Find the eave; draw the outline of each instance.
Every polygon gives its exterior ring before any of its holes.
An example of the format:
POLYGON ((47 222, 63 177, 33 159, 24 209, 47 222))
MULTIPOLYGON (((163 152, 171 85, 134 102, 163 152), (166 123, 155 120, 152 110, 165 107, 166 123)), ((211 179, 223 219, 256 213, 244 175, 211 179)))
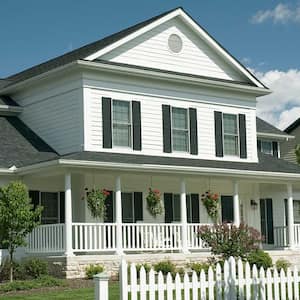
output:
POLYGON ((266 138, 270 139, 273 138, 283 140, 288 140, 293 139, 296 137, 288 134, 275 134, 271 133, 257 132, 257 137, 266 138))

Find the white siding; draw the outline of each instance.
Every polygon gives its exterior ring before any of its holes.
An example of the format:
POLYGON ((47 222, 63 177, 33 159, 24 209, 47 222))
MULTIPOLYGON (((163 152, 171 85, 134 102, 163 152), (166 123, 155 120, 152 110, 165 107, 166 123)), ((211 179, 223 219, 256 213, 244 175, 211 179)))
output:
POLYGON ((242 81, 249 81, 231 67, 219 56, 198 36, 193 32, 180 19, 175 18, 157 27, 127 43, 104 55, 99 58, 114 62, 123 63, 160 69, 205 76, 223 79, 242 81), (181 53, 172 53, 168 47, 168 39, 171 34, 176 34, 180 36, 183 42, 183 47, 181 53))
POLYGON ((52 82, 48 82, 45 84, 41 84, 37 87, 31 87, 30 89, 12 96, 24 109, 20 117, 24 122, 53 148, 60 154, 64 154, 82 150, 83 138, 83 114, 82 109, 83 97, 82 82, 78 79, 70 78, 67 80, 59 80, 52 82))
MULTIPOLYGON (((236 95, 232 95, 230 102, 226 96, 222 96, 208 97, 205 92, 199 89, 199 94, 185 93, 185 100, 177 100, 176 93, 173 92, 174 97, 164 96, 166 91, 152 89, 153 93, 161 94, 157 96, 152 96, 128 92, 130 87, 124 88, 127 92, 117 92, 112 90, 108 91, 107 86, 104 82, 93 83, 93 85, 98 85, 99 88, 84 88, 85 126, 85 150, 90 151, 102 151, 128 153, 150 155, 182 157, 208 159, 216 159, 215 152, 214 115, 214 111, 221 111, 225 113, 246 114, 247 146, 247 152, 248 158, 242 161, 257 162, 256 135, 256 111, 252 104, 245 102, 243 106, 236 95), (131 149, 125 148, 102 149, 102 108, 101 101, 102 97, 109 97, 124 100, 136 100, 141 102, 142 140, 142 151, 134 151, 131 149), (198 143, 199 155, 191 155, 188 153, 180 153, 164 154, 163 149, 162 116, 162 104, 186 108, 193 107, 197 109, 198 127, 198 143), (100 86, 107 88, 102 90, 100 86)), ((217 159, 224 159, 235 161, 241 159, 238 157, 225 157, 217 159)))

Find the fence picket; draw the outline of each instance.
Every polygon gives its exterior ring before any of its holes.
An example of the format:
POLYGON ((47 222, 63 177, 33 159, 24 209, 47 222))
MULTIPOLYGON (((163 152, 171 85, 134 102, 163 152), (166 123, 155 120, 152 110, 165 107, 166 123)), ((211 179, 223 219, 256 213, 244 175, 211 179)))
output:
POLYGON ((258 271, 256 265, 254 264, 252 268, 252 273, 253 281, 252 279, 253 286, 253 290, 252 288, 253 294, 252 299, 254 300, 258 300, 259 296, 258 287, 258 271))
POLYGON ((152 267, 149 273, 149 300, 155 300, 155 274, 153 269, 152 267))
POLYGON ((190 300, 190 292, 189 277, 187 273, 185 273, 184 276, 184 286, 183 284, 184 292, 184 300, 190 300))
POLYGON ((142 266, 140 270, 140 277, 139 275, 140 279, 140 300, 146 300, 146 273, 144 267, 142 266))
POLYGON ((127 269, 128 271, 128 266, 125 260, 123 259, 122 259, 121 264, 120 271, 119 273, 121 277, 120 280, 120 290, 122 294, 122 300, 128 300, 128 274, 127 269))
POLYGON ((287 268, 287 274, 286 272, 287 278, 287 292, 288 300, 292 300, 293 298, 292 283, 293 282, 291 269, 289 268, 287 268))
POLYGON ((279 283, 278 272, 276 268, 275 268, 273 273, 274 287, 274 299, 279 299, 279 283))
POLYGON ((243 267, 243 263, 241 259, 239 259, 237 264, 238 278, 238 293, 239 299, 244 299, 244 279, 243 281, 244 276, 243 267))
POLYGON ((260 289, 259 287, 260 293, 260 300, 265 300, 266 298, 266 294, 265 283, 266 285, 265 278, 265 272, 263 267, 261 267, 259 273, 260 289))
POLYGON ((164 300, 164 278, 162 272, 160 271, 158 275, 158 300, 164 300))
POLYGON ((230 289, 229 285, 229 281, 230 279, 229 274, 230 276, 229 271, 229 264, 227 260, 224 263, 224 300, 230 300, 229 287, 230 289))
POLYGON ((296 266, 295 265, 293 272, 293 280, 294 294, 294 298, 295 300, 299 300, 299 281, 298 270, 296 266))
POLYGON ((137 295, 137 274, 136 267, 134 263, 132 263, 130 269, 130 276, 131 292, 131 300, 137 300, 138 296, 137 295))
POLYGON ((285 273, 283 269, 281 269, 280 274, 280 286, 281 296, 281 300, 286 300, 286 282, 285 273))
POLYGON ((181 284, 180 275, 177 273, 175 277, 175 292, 176 300, 180 300, 182 299, 181 296, 181 284))
POLYGON ((250 266, 248 262, 246 262, 245 267, 245 284, 246 296, 246 300, 250 300, 251 298, 251 271, 250 266))
POLYGON ((267 279, 267 299, 269 300, 273 299, 272 286, 272 281, 273 283, 271 271, 270 269, 267 269, 266 277, 267 279))
POLYGON ((202 269, 200 273, 200 299, 202 300, 206 300, 206 278, 204 270, 202 269))
POLYGON ((218 263, 216 267, 216 294, 217 300, 221 300, 222 298, 222 272, 220 264, 218 263))
MULTIPOLYGON (((195 271, 193 271, 192 276, 192 299, 194 300, 198 300, 198 280, 197 275, 195 271)), ((169 300, 168 298, 167 300, 169 300)))
POLYGON ((167 295, 167 300, 173 300, 173 282, 172 277, 170 273, 169 274, 168 272, 166 281, 167 295))
POLYGON ((214 298, 214 275, 212 267, 210 266, 208 270, 208 299, 210 300, 214 300, 215 296, 214 298))
POLYGON ((236 299, 236 263, 234 258, 232 257, 230 257, 229 260, 229 268, 230 272, 229 285, 229 291, 230 299, 236 299))

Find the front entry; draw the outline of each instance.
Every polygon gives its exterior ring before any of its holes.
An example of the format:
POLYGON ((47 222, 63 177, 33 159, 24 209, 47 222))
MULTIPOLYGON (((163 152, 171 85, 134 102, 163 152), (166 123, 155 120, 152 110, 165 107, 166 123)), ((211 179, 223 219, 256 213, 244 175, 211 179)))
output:
POLYGON ((260 199, 260 207, 261 227, 261 233, 264 238, 264 242, 267 244, 274 244, 274 238, 273 217, 273 209, 272 200, 271 198, 268 198, 264 199, 260 199))
POLYGON ((221 196, 221 209, 222 219, 222 223, 233 223, 234 216, 233 209, 233 196, 221 196))

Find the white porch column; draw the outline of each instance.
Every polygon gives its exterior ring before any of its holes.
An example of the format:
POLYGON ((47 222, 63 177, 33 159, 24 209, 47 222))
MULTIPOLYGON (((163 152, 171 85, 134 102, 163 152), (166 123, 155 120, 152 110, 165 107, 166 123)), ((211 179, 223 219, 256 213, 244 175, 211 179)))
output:
POLYGON ((189 254, 188 248, 187 229, 188 231, 187 224, 187 216, 186 197, 186 183, 184 179, 181 179, 180 186, 180 194, 181 212, 181 216, 182 236, 182 252, 187 254, 188 252, 189 254))
POLYGON ((72 256, 73 254, 72 241, 72 200, 71 179, 71 174, 66 172, 65 177, 65 255, 68 256, 72 256))
POLYGON ((116 179, 115 184, 115 188, 116 192, 115 193, 116 197, 115 201, 116 199, 115 205, 116 203, 116 235, 117 239, 116 244, 116 251, 119 255, 123 254, 122 243, 123 238, 122 237, 122 209, 121 190, 121 180, 120 176, 117 176, 116 179))
POLYGON ((289 243, 289 247, 292 248, 294 247, 294 220, 293 203, 293 199, 292 184, 287 184, 288 202, 287 200, 288 212, 288 233, 289 243))
POLYGON ((239 181, 235 180, 233 182, 233 211, 234 219, 233 221, 234 225, 239 226, 240 224, 240 206, 239 199, 238 186, 238 182, 239 181))

